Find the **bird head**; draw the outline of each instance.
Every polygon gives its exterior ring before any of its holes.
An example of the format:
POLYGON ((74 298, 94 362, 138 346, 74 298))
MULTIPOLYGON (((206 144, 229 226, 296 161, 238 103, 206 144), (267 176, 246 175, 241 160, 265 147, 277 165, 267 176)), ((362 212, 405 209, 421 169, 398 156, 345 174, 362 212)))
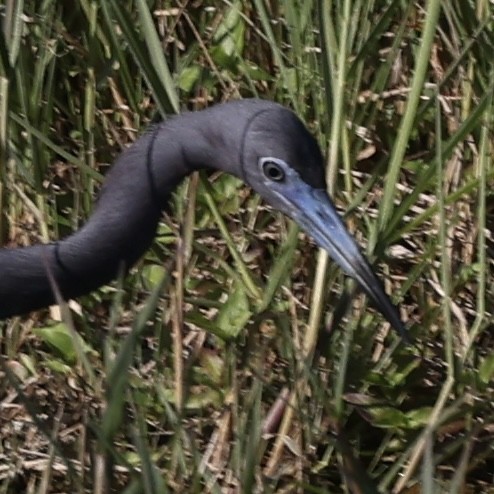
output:
POLYGON ((327 251, 332 259, 350 276, 358 282, 377 307, 399 333, 406 338, 406 331, 396 308, 385 293, 382 285, 342 221, 326 191, 326 187, 323 158, 317 142, 297 116, 286 108, 276 105, 257 112, 250 120, 244 133, 241 158, 241 167, 244 180, 273 207, 290 217, 323 249, 327 251))

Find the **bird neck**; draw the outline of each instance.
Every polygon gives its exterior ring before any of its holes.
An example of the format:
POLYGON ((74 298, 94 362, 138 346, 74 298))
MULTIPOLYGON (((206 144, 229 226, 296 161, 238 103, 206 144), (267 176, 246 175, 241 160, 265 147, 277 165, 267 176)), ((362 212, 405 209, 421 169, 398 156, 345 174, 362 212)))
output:
POLYGON ((55 300, 49 278, 53 280, 64 299, 73 298, 86 293, 112 280, 123 270, 129 269, 144 252, 152 241, 163 209, 176 185, 192 171, 205 167, 221 170, 243 178, 244 145, 252 122, 260 113, 282 107, 271 102, 253 99, 238 101, 212 107, 203 111, 183 114, 152 127, 119 157, 107 176, 92 214, 84 226, 72 235, 56 243, 22 248, 0 249, 0 318, 24 313, 52 304, 55 300))
POLYGON ((238 175, 238 171, 231 164, 234 160, 219 137, 224 127, 213 112, 207 111, 182 115, 153 126, 119 157, 107 175, 92 215, 81 229, 65 239, 53 244, 11 249, 0 249, 0 265, 2 272, 0 279, 0 318, 32 311, 55 302, 48 275, 50 273, 64 299, 73 298, 89 292, 115 278, 121 270, 128 270, 151 244, 163 209, 176 185, 192 171, 208 165, 238 175))

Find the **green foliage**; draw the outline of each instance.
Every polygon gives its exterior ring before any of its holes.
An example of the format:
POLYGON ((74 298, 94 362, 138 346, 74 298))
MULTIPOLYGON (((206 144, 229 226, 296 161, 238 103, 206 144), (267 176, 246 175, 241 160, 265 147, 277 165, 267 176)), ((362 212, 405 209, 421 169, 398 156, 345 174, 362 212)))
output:
POLYGON ((79 227, 89 215, 108 164, 156 118, 234 98, 253 96, 274 99, 294 109, 314 132, 328 158, 328 185, 338 207, 347 212, 348 223, 376 266, 408 323, 416 346, 405 347, 343 277, 286 218, 270 211, 235 177, 200 175, 179 188, 150 250, 128 277, 78 300, 71 321, 53 322, 46 312, 2 322, 2 404, 2 463, 16 466, 0 479, 3 492, 98 492, 265 492, 488 492, 494 457, 492 450, 494 347, 491 335, 494 287, 492 278, 493 94, 494 87, 492 3, 486 0, 439 2, 380 0, 211 2, 10 0, 4 3, 0 54, 0 239, 9 247, 59 239, 79 227), (32 459, 47 461, 31 469, 32 459))
POLYGON ((36 328, 32 332, 48 345, 52 347, 59 355, 66 364, 75 364, 77 360, 77 353, 75 345, 79 345, 85 353, 95 353, 93 349, 85 342, 79 334, 73 334, 64 323, 59 323, 48 327, 36 328), (78 339, 77 343, 74 342, 74 339, 78 339))
POLYGON ((250 319, 253 313, 249 310, 249 304, 247 295, 241 285, 239 284, 232 287, 230 294, 227 300, 222 306, 216 319, 216 334, 225 340, 236 339, 250 319))

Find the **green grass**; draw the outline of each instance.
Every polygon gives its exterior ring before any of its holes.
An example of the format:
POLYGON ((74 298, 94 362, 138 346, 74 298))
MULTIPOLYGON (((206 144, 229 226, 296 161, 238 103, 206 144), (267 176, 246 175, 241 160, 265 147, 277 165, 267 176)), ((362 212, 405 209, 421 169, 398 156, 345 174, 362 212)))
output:
POLYGON ((486 0, 409 2, 387 0, 198 2, 7 0, 2 10, 3 31, 0 41, 0 234, 3 245, 20 246, 62 238, 79 227, 89 215, 105 172, 116 156, 154 120, 179 111, 199 109, 219 101, 255 96, 275 100, 295 109, 317 137, 327 158, 328 187, 352 230, 372 260, 411 329, 417 347, 406 348, 377 313, 324 255, 284 217, 270 210, 238 180, 228 176, 193 176, 179 187, 152 247, 128 276, 64 307, 1 322, 0 492, 92 492, 156 493, 171 492, 352 492, 492 492, 494 396, 492 237, 494 34, 491 3, 486 0))

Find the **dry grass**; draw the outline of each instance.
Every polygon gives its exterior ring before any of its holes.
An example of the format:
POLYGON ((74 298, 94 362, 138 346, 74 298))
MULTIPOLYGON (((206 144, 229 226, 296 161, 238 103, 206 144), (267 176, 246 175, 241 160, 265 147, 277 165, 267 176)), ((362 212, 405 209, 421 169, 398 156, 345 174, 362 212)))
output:
POLYGON ((406 348, 360 296, 350 298, 353 288, 286 219, 264 207, 257 196, 230 176, 195 177, 180 187, 153 246, 128 277, 74 302, 71 322, 54 309, 1 322, 0 483, 2 492, 147 492, 407 492, 492 492, 493 441, 492 240, 493 44, 492 5, 485 0, 444 2, 437 17, 434 2, 361 1, 317 2, 155 2, 150 10, 145 2, 91 1, 62 2, 6 1, 3 11, 4 34, 0 41, 0 231, 4 245, 18 246, 65 237, 87 218, 107 166, 152 120, 181 109, 196 109, 231 98, 255 96, 277 100, 296 110, 317 136, 328 158, 328 176, 337 206, 347 213, 347 223, 376 264, 415 339, 416 348, 406 348), (235 324, 228 317, 233 307, 241 309, 242 323, 235 324))

